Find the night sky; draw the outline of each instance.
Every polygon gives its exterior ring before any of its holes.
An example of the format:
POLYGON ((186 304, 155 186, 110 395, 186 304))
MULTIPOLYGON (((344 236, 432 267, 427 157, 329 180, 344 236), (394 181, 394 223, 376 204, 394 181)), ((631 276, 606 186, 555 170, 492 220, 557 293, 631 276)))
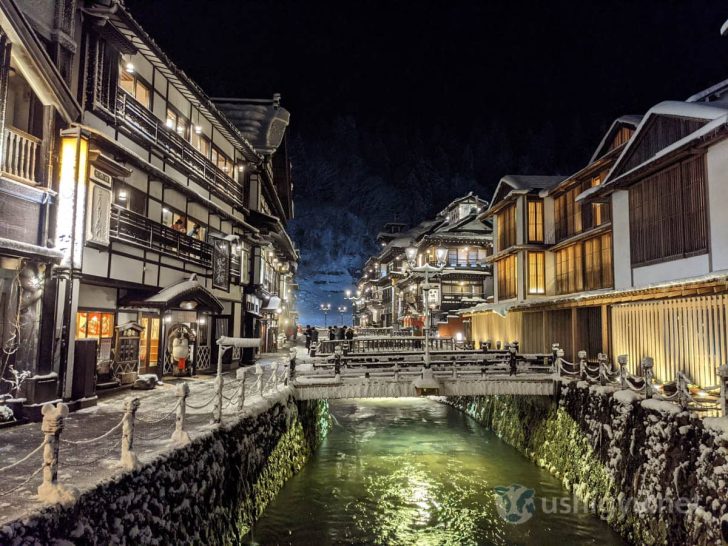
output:
POLYGON ((527 2, 447 1, 352 1, 126 0, 133 14, 179 65, 195 78, 210 95, 267 96, 279 91, 294 117, 294 128, 305 132, 318 130, 322 120, 349 113, 370 124, 386 119, 409 125, 428 125, 442 120, 466 131, 502 118, 521 128, 575 116, 601 125, 621 113, 640 113, 658 100, 682 97, 728 76, 728 39, 719 37, 719 28, 728 15, 725 2, 681 1, 598 2, 570 1, 527 2))
POLYGON ((395 219, 413 224, 441 210, 449 201, 471 190, 488 199, 502 174, 570 174, 584 166, 609 124, 621 114, 640 114, 661 100, 681 99, 728 77, 728 39, 718 33, 728 14, 728 4, 717 1, 517 1, 340 1, 127 0, 127 6, 168 55, 212 96, 269 97, 277 91, 292 114, 290 147, 295 177, 296 220, 288 227, 303 256, 299 273, 304 317, 313 315, 321 302, 342 303, 341 292, 353 285, 362 261, 377 249, 372 240, 383 223, 395 219))

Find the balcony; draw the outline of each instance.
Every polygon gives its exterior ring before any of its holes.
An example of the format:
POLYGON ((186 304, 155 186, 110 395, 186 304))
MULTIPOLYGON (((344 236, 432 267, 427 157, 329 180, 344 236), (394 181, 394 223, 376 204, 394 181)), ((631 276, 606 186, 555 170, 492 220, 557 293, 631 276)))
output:
POLYGON ((41 143, 41 139, 13 127, 7 127, 4 131, 4 135, 2 161, 2 170, 3 174, 13 179, 29 184, 35 185, 39 183, 37 176, 38 157, 41 143))
POLYGON ((113 205, 111 212, 110 235, 113 239, 137 245, 158 252, 180 258, 209 269, 212 267, 212 246, 205 242, 186 235, 126 209, 113 205))
MULTIPOLYGON (((120 88, 117 92, 116 108, 112 113, 115 119, 123 122, 145 137, 149 141, 158 146, 183 165, 199 176, 203 181, 207 183, 212 191, 240 206, 244 205, 244 187, 221 170, 209 159, 193 147, 191 143, 166 126, 145 107, 120 88)), ((96 105, 106 108, 100 102, 96 105)))

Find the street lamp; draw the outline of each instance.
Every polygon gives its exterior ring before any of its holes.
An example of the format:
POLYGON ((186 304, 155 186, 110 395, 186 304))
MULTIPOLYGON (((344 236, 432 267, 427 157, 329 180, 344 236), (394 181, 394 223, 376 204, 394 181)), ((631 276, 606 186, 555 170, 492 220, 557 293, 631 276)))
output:
POLYGON ((324 327, 327 327, 327 315, 331 308, 331 304, 322 304, 321 303, 320 308, 324 315, 324 327))
POLYGON ((341 323, 343 326, 344 322, 343 316, 347 309, 347 307, 345 306, 339 306, 338 309, 337 309, 340 315, 341 323))
POLYGON ((425 353, 424 360, 426 368, 430 369, 430 335, 431 315, 429 303, 428 299, 430 287, 429 282, 429 275, 442 272, 445 265, 445 258, 447 254, 447 248, 436 248, 436 253, 437 265, 433 266, 426 263, 422 266, 417 267, 417 248, 413 246, 409 246, 405 251, 412 273, 424 273, 425 281, 421 288, 423 291, 423 301, 425 308, 425 353))

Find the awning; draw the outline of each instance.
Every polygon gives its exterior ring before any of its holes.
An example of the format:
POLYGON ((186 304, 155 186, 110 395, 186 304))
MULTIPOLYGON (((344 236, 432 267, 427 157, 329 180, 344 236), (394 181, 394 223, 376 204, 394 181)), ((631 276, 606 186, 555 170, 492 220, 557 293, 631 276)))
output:
POLYGON ((206 288, 194 278, 180 282, 163 289, 156 294, 145 298, 128 297, 123 299, 122 305, 126 307, 139 307, 164 309, 182 309, 194 311, 205 311, 213 313, 221 313, 224 308, 223 304, 206 288))
POLYGON ((53 248, 49 248, 3 238, 0 238, 0 253, 25 258, 42 258, 46 261, 55 263, 59 263, 63 257, 63 253, 53 248))
POLYGON ((281 304, 281 299, 276 296, 271 296, 266 305, 262 309, 262 311, 274 312, 280 308, 281 304))

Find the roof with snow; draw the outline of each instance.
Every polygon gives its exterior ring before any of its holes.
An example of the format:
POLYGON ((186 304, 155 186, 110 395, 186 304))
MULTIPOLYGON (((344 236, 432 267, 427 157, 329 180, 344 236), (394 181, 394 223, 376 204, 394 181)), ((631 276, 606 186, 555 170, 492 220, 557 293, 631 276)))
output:
POLYGON ((604 135, 591 158, 589 163, 592 163, 610 151, 610 147, 612 142, 620 128, 625 127, 636 129, 644 117, 641 115, 625 115, 616 119, 604 135))
POLYGON ((489 208, 481 218, 487 217, 497 210, 497 205, 502 202, 518 194, 536 193, 542 190, 550 188, 558 184, 566 178, 562 176, 530 175, 505 175, 499 181, 494 192, 489 208))
POLYGON ((131 307, 144 307, 165 309, 186 308, 193 310, 201 310, 219 313, 223 311, 224 305, 205 287, 193 275, 190 279, 181 281, 161 290, 156 294, 146 298, 128 297, 122 304, 131 307))
POLYGON ((290 121, 290 113, 280 106, 280 95, 274 95, 273 99, 214 98, 213 102, 250 142, 259 153, 268 154, 274 153, 281 144, 287 127, 290 121))
POLYGON ((696 143, 724 129, 728 120, 728 104, 724 105, 713 103, 666 101, 656 105, 648 111, 604 182, 594 193, 601 192, 603 188, 607 188, 652 164, 659 159, 664 158, 672 153, 696 143), (641 146, 645 136, 660 129, 661 124, 672 123, 676 125, 668 132, 670 138, 662 138, 657 147, 653 144, 641 146))

